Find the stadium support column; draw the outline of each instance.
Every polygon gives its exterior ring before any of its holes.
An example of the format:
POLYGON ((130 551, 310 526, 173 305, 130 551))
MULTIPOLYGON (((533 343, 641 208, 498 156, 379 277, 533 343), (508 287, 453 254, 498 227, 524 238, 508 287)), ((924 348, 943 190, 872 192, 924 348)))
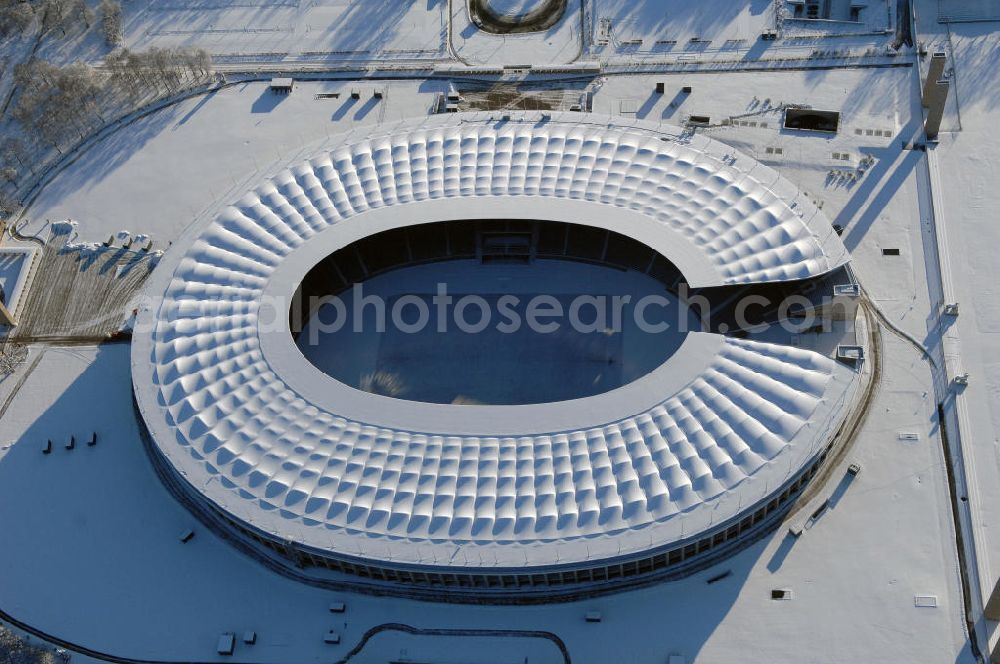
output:
POLYGON ((943 75, 947 56, 945 52, 935 52, 932 56, 929 67, 922 94, 922 101, 924 109, 929 107, 931 95, 933 94, 933 88, 937 82, 941 80, 943 75))
POLYGON ((928 140, 935 140, 938 134, 950 85, 948 79, 936 82, 927 98, 928 111, 925 123, 925 133, 928 140))

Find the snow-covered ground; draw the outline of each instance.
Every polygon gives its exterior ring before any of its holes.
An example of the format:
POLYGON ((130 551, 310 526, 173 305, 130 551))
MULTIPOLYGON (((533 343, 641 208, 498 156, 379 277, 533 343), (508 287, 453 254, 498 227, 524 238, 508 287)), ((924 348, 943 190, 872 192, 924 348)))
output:
MULTIPOLYGON (((595 59, 608 63, 609 72, 593 81, 595 112, 683 125, 693 114, 711 117, 707 134, 763 161, 809 193, 833 222, 841 225, 857 277, 890 323, 971 377, 968 389, 950 392, 912 343, 883 329, 883 376, 868 421, 836 473, 788 523, 802 523, 827 498, 830 506, 797 540, 782 529, 716 566, 685 580, 573 603, 526 607, 456 606, 319 591, 267 571, 204 529, 163 489, 143 451, 133 407, 128 344, 65 348, 34 345, 17 372, 0 380, 0 610, 40 631, 101 652, 139 659, 213 661, 220 633, 237 632, 236 661, 318 662, 341 658, 375 626, 395 622, 426 629, 545 630, 563 639, 573 662, 664 662, 671 654, 701 662, 973 662, 965 608, 937 403, 956 416, 965 464, 957 504, 969 520, 975 557, 973 604, 989 594, 1000 573, 1000 533, 992 507, 1000 502, 1000 269, 991 251, 1000 244, 995 217, 997 194, 999 22, 938 23, 938 0, 917 0, 920 40, 953 56, 953 88, 939 144, 927 153, 903 148, 921 137, 918 60, 911 50, 885 56, 886 36, 864 35, 757 40, 775 22, 771 0, 689 2, 652 0, 571 2, 566 18, 549 32, 525 37, 484 36, 471 27, 462 1, 368 2, 364 0, 204 2, 136 0, 126 4, 126 38, 130 47, 191 45, 209 48, 224 63, 361 60, 385 66, 416 60, 518 65, 559 64, 595 59), (841 132, 827 135, 781 129, 785 103, 841 112, 841 132), (939 325, 937 252, 945 275, 944 298, 959 302, 962 314, 943 330, 939 325), (330 628, 342 635, 340 646, 322 643, 330 628), (843 471, 856 461, 864 470, 851 482, 843 471), (244 646, 239 635, 256 629, 258 644, 244 646), (346 614, 328 613, 333 599, 347 602, 346 614), (791 589, 790 601, 771 600, 773 589, 791 589), (602 623, 583 622, 589 610, 602 611, 602 623), (194 527, 196 538, 183 545, 177 536, 194 527), (84 442, 96 430, 97 446, 84 442)), ((27 234, 67 217, 77 220, 79 241, 101 241, 122 229, 148 235, 164 249, 197 217, 245 191, 276 163, 291 162, 308 144, 346 129, 426 114, 449 81, 428 79, 299 82, 290 97, 274 96, 263 82, 239 82, 168 108, 120 129, 82 154, 46 186, 28 213, 27 234), (368 94, 377 84, 388 92, 378 103, 368 94)), ((558 649, 549 640, 383 632, 373 637, 353 661, 561 661, 558 649)), ((51 56, 99 58, 99 43, 89 37, 51 56)), ((996 641, 996 623, 976 620, 977 639, 996 641)), ((21 59, 27 43, 0 58, 21 59)), ((991 17, 994 3, 979 2, 981 15, 991 17)), ((0 97, 11 79, 5 67, 0 97)))
MULTIPOLYGON (((865 53, 880 41, 875 35, 886 32, 892 10, 885 0, 870 1, 862 15, 863 21, 855 24, 835 21, 784 20, 781 29, 786 38, 779 40, 762 39, 762 35, 775 31, 778 26, 774 0, 748 0, 744 2, 714 2, 708 5, 684 0, 635 0, 631 2, 618 2, 614 0, 592 0, 586 17, 585 30, 588 57, 618 64, 644 64, 652 62, 690 63, 695 62, 737 62, 748 64, 759 61, 818 56, 816 52, 827 55, 832 51, 852 53, 856 56, 865 53)), ((847 9, 847 0, 834 0, 834 9, 847 9)), ((790 8, 784 15, 792 16, 790 8)))
POLYGON ((386 97, 380 101, 372 97, 373 88, 387 83, 316 82, 298 84, 292 95, 282 96, 270 92, 266 83, 240 83, 181 103, 129 125, 92 148, 57 176, 43 191, 27 215, 31 220, 24 232, 35 232, 43 228, 45 221, 70 217, 82 221, 78 231, 82 241, 101 241, 122 229, 150 235, 157 247, 164 248, 206 207, 216 207, 248 190, 273 163, 286 163, 312 142, 354 127, 396 120, 429 112, 437 93, 447 89, 447 82, 393 82, 386 97), (357 87, 364 97, 356 101, 350 94, 357 87))
MULTIPOLYGON (((28 213, 27 233, 42 229, 46 219, 75 218, 82 222, 77 231, 83 241, 102 241, 120 229, 149 234, 160 248, 174 239, 197 215, 241 195, 275 164, 291 162, 304 146, 353 127, 387 122, 425 113, 435 104, 436 95, 449 89, 445 80, 417 82, 299 82, 291 96, 274 96, 264 83, 238 83, 212 94, 189 100, 127 126, 82 155, 46 187, 28 213), (375 85, 389 89, 386 98, 378 103, 369 96, 375 85), (141 215, 136 215, 135 198, 145 201, 141 215), (349 94, 357 87, 365 98, 355 101, 349 94)), ((896 138, 903 128, 897 116, 900 98, 906 99, 909 68, 859 70, 837 69, 812 72, 696 73, 608 77, 599 84, 592 107, 595 112, 682 125, 690 115, 708 115, 717 124, 727 117, 737 118, 735 125, 713 127, 708 133, 773 166, 819 201, 840 207, 853 199, 857 205, 856 191, 868 192, 878 182, 830 178, 831 169, 844 170, 844 161, 833 159, 833 153, 850 153, 852 167, 869 154, 878 159, 872 173, 884 172, 883 154, 898 154, 896 138), (840 109, 846 130, 835 136, 781 130, 782 105, 808 103, 818 108, 840 109), (665 95, 654 93, 658 81, 667 83, 665 95), (881 87, 879 96, 866 93, 875 82, 881 87), (684 85, 694 88, 691 94, 682 93, 684 85)), ((838 215, 823 207, 831 219, 838 215)))
POLYGON ((366 0, 250 0, 232 3, 220 2, 207 3, 197 0, 135 0, 125 4, 125 42, 131 48, 195 46, 207 49, 223 62, 248 57, 266 60, 280 60, 299 57, 315 60, 335 61, 403 58, 410 59, 435 59, 446 55, 446 32, 448 0, 393 0, 385 3, 366 0))
MULTIPOLYGON (((1000 59, 998 40, 1000 20, 997 3, 966 3, 965 18, 987 17, 994 21, 937 24, 937 3, 918 2, 920 38, 930 53, 942 50, 949 54, 951 96, 937 146, 929 151, 928 178, 933 184, 942 254, 945 302, 959 302, 960 314, 957 319, 944 318, 940 328, 929 326, 925 332, 928 345, 944 351, 950 377, 966 372, 970 374, 968 389, 956 389, 950 403, 959 426, 967 480, 967 499, 979 574, 972 578, 982 596, 987 599, 1000 576, 1000 525, 994 509, 1000 499, 1000 285, 1000 268, 994 250, 1000 243, 996 214, 1000 201, 997 185, 1000 175, 995 155, 1000 151, 1000 138, 996 130, 1000 92, 996 74, 1000 59)), ((995 622, 983 621, 978 626, 990 636, 992 648, 1000 641, 995 622)), ((943 15, 956 15, 957 3, 950 2, 939 8, 943 15)))
MULTIPOLYGON (((396 621, 421 628, 549 630, 563 638, 575 662, 661 662, 671 653, 706 662, 739 660, 752 647, 756 661, 967 661, 940 450, 933 421, 934 403, 922 390, 927 368, 907 344, 887 338, 886 373, 898 376, 881 389, 873 420, 850 457, 864 469, 852 483, 839 470, 822 496, 793 519, 803 520, 821 499, 832 496, 831 508, 797 540, 779 532, 724 563, 681 582, 574 603, 532 607, 477 607, 433 604, 319 591, 275 575, 240 555, 203 528, 160 486, 138 438, 129 380, 127 344, 93 349, 48 349, 5 413, 0 455, 0 522, 4 523, 5 545, 0 548, 0 568, 18 572, 0 575, 2 610, 44 631, 100 651, 133 658, 220 661, 213 650, 220 632, 257 630, 258 644, 237 647, 239 662, 326 661, 344 655, 373 626, 396 621), (325 645, 321 637, 332 627, 342 634, 341 646, 325 645), (936 596, 936 609, 914 606, 917 596, 936 596), (791 589, 791 601, 770 600, 771 589, 791 589), (584 623, 585 611, 602 611, 602 624, 584 623), (346 601, 346 614, 329 614, 329 602, 346 601), (196 528, 195 539, 184 545, 177 539, 187 528, 196 528), (100 435, 94 448, 83 444, 94 430, 100 435), (917 441, 899 440, 898 432, 916 432, 917 441), (728 570, 733 574, 710 585, 705 581, 728 570), (42 444, 52 438, 53 454, 41 454, 42 444), (62 446, 74 434, 78 444, 72 451, 62 446)), ((478 648, 454 637, 411 637, 386 633, 356 661, 373 662, 406 655, 454 663, 478 648)), ((529 645, 512 639, 491 642, 489 654, 471 661, 559 661, 545 643, 529 645)))
POLYGON ((644 53, 666 54, 678 51, 694 54, 702 53, 709 49, 716 51, 728 44, 729 49, 752 44, 765 31, 774 27, 774 0, 750 0, 746 2, 714 3, 711 12, 701 5, 683 0, 638 0, 634 2, 619 2, 615 0, 595 0, 592 4, 593 51, 597 55, 632 55, 644 53))

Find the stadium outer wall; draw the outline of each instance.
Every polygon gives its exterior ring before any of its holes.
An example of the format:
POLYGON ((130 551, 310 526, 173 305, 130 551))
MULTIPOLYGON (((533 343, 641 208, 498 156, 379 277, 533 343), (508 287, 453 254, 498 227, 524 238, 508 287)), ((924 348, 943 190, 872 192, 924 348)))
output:
POLYGON ((171 494, 208 529, 266 567, 286 577, 323 589, 457 603, 534 604, 570 601, 683 578, 726 559, 776 530, 845 433, 846 417, 842 417, 834 438, 794 476, 768 496, 732 519, 690 538, 628 556, 616 557, 579 564, 517 568, 463 568, 440 566, 391 565, 313 548, 291 541, 278 539, 219 510, 181 478, 153 442, 137 405, 132 399, 144 448, 158 477, 171 494))

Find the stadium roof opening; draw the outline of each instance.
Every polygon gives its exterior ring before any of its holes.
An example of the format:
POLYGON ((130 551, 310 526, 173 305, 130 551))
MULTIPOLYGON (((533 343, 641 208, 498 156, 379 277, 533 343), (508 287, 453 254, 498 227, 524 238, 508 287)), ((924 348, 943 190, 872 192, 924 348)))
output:
POLYGON ((651 372, 678 349, 689 331, 700 330, 699 318, 682 300, 683 276, 670 262, 642 243, 597 227, 544 221, 460 220, 395 229, 370 236, 325 258, 308 272, 293 302, 291 322, 299 349, 317 368, 351 387, 385 396, 434 403, 514 405, 568 400, 608 392, 651 372))

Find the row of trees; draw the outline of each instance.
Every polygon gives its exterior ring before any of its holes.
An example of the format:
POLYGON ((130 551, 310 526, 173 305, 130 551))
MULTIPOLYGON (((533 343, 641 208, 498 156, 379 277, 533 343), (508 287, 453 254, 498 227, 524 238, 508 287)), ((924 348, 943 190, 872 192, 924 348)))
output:
POLYGON ((94 22, 94 14, 84 0, 0 0, 0 36, 24 33, 36 18, 40 19, 43 32, 59 31, 64 35, 77 26, 88 30, 94 22))
POLYGON ((114 86, 134 97, 136 92, 151 91, 167 94, 171 94, 211 80, 213 68, 211 55, 203 49, 170 49, 152 48, 146 51, 138 52, 122 49, 109 54, 105 61, 105 66, 110 74, 111 80, 114 86))

